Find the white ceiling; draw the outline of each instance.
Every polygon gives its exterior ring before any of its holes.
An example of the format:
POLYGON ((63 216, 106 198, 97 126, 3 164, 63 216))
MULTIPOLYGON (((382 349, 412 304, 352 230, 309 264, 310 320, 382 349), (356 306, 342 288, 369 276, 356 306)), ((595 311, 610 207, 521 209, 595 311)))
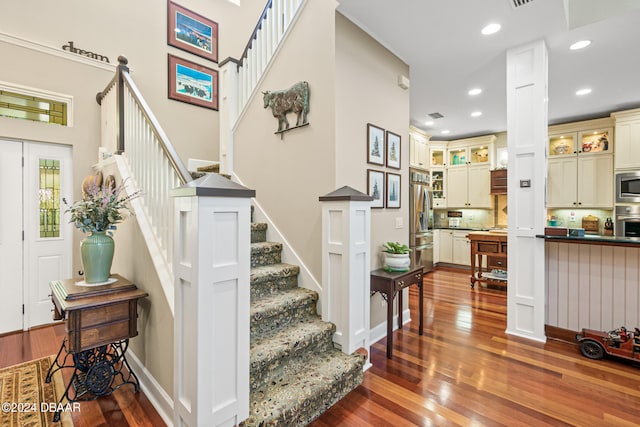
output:
POLYGON ((410 66, 410 106, 411 124, 431 135, 433 140, 448 140, 506 131, 506 50, 536 40, 544 39, 548 49, 549 67, 549 124, 606 116, 611 112, 640 106, 640 0, 535 0, 516 8, 511 0, 340 0, 338 10, 410 66), (498 33, 487 36, 480 35, 481 28, 493 21, 503 26, 498 33), (584 38, 593 41, 589 47, 576 51, 568 50, 571 44, 584 38), (434 126, 426 126, 427 114, 440 112, 445 117, 435 120, 434 126), (579 97, 574 93, 583 86, 592 88, 591 94, 579 97), (473 87, 483 88, 482 94, 472 97, 466 92, 473 87), (469 117, 472 111, 483 111, 481 117, 469 117), (449 129, 451 134, 441 135, 442 129, 449 129))

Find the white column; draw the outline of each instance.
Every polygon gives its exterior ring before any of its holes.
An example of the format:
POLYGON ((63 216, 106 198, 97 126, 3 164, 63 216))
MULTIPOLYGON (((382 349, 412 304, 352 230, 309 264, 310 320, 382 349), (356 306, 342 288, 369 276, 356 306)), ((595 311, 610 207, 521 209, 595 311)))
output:
POLYGON ((235 426, 249 416, 249 406, 250 238, 250 198, 255 196, 255 192, 230 181, 216 174, 211 174, 173 190, 175 219, 174 260, 175 287, 174 354, 174 426, 235 426))
MULTIPOLYGON (((371 197, 346 186, 318 199, 322 202, 322 271, 322 319, 336 324, 337 329, 332 340, 348 355, 362 347, 369 353, 370 309, 370 247, 371 197)), ((370 365, 367 359, 365 369, 370 365)))
POLYGON ((536 238, 536 234, 544 234, 546 216, 545 199, 547 168, 546 150, 548 121, 547 116, 548 99, 547 94, 548 68, 546 47, 544 41, 540 40, 507 51, 507 127, 509 159, 508 164, 508 258, 507 333, 545 342, 545 266, 544 239, 536 238))
POLYGON ((233 128, 237 120, 239 104, 239 84, 238 61, 232 58, 228 58, 220 63, 219 68, 220 77, 219 82, 219 132, 220 136, 219 149, 220 172, 231 175, 233 172, 233 128))

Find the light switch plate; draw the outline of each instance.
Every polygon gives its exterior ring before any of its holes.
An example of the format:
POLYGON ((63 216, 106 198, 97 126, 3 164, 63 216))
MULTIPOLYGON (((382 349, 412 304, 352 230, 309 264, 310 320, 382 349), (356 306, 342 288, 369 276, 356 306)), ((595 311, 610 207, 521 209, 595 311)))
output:
POLYGON ((402 217, 399 217, 395 218, 395 228, 397 229, 399 229, 403 228, 403 219, 402 217))

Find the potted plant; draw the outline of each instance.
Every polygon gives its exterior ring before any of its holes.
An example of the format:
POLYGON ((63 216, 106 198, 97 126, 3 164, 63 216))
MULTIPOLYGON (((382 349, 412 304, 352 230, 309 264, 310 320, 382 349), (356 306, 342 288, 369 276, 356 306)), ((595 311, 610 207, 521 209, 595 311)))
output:
POLYGON ((64 213, 70 213, 70 221, 75 227, 90 235, 82 240, 80 245, 83 270, 84 270, 85 284, 99 285, 108 283, 114 252, 114 242, 112 236, 117 224, 125 220, 128 213, 133 214, 127 203, 140 195, 138 191, 128 196, 124 187, 124 182, 116 187, 115 180, 110 174, 102 183, 102 175, 99 171, 97 175, 86 178, 83 184, 83 199, 69 205, 63 197, 63 202, 69 207, 64 213))
POLYGON ((409 257, 410 249, 406 244, 401 244, 398 242, 387 242, 383 245, 384 263, 384 269, 387 271, 392 271, 401 272, 408 271, 411 262, 409 257))

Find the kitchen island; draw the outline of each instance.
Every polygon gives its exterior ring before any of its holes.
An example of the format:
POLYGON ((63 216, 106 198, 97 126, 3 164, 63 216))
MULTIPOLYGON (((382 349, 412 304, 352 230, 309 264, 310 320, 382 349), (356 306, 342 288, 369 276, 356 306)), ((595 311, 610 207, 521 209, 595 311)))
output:
POLYGON ((475 232, 469 233, 467 237, 470 241, 471 249, 471 273, 470 275, 471 287, 474 288, 476 282, 481 282, 506 286, 507 282, 506 272, 507 264, 507 234, 502 232, 488 232, 475 232), (486 271, 483 271, 483 265, 486 265, 486 271))
POLYGON ((537 235, 545 240, 547 309, 546 316, 547 336, 569 339, 574 332, 587 328, 605 331, 624 326, 633 328, 640 325, 640 312, 638 308, 640 304, 640 239, 611 236, 559 236, 537 235))

